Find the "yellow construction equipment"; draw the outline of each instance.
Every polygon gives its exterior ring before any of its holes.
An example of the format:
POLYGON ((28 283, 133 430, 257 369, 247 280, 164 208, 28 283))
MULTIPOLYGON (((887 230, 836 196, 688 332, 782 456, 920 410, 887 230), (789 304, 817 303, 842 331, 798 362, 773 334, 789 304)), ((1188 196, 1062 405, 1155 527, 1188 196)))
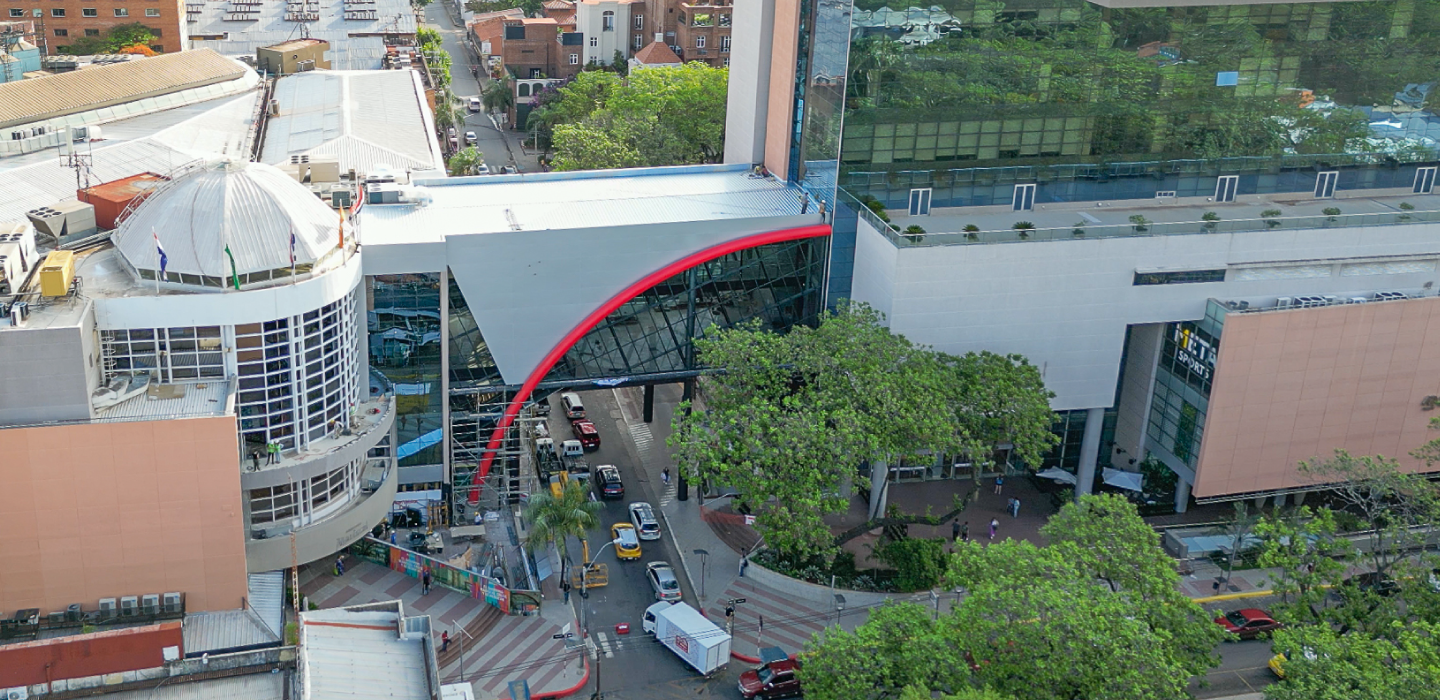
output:
POLYGON ((580 567, 571 570, 571 583, 573 587, 583 589, 602 587, 608 584, 608 566, 603 563, 595 563, 590 561, 590 555, 588 541, 582 541, 582 555, 583 562, 580 567))

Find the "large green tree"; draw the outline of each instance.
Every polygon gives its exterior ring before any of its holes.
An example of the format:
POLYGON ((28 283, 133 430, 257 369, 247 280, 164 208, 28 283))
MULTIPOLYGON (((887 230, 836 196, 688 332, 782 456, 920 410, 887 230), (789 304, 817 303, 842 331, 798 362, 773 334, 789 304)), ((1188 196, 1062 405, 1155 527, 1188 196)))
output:
POLYGON ((480 166, 484 165, 484 154, 472 146, 469 146, 455 153, 448 159, 447 164, 450 175, 455 176, 464 176, 478 174, 480 166))
POLYGON ((1354 554, 1353 544, 1347 539, 1339 536, 1335 513, 1326 507, 1314 511, 1305 505, 1291 511, 1273 514, 1262 519, 1255 527, 1255 534, 1260 540, 1259 566, 1277 569, 1270 577, 1272 589, 1281 599, 1271 606, 1271 612, 1287 624, 1318 624, 1326 619, 1323 613, 1331 598, 1330 589, 1344 578, 1348 565, 1354 554))
POLYGON ((996 443, 1011 442, 1022 459, 1034 464, 1051 444, 1049 398, 1037 371, 1021 358, 981 353, 957 358, 916 345, 885 327, 882 315, 864 304, 844 304, 834 313, 823 314, 817 328, 797 327, 782 335, 753 324, 710 332, 696 344, 700 364, 721 371, 706 380, 703 411, 677 413, 670 443, 682 468, 707 480, 738 489, 737 503, 753 511, 768 545, 796 559, 831 552, 836 544, 822 517, 845 509, 846 493, 860 463, 873 464, 872 521, 880 518, 887 465, 905 457, 934 459, 933 453, 959 455, 984 465, 996 443))
POLYGON ((609 71, 585 71, 559 90, 561 98, 531 113, 528 128, 553 131, 556 170, 572 170, 719 162, 723 147, 728 69, 716 69, 697 62, 677 67, 650 68, 625 74, 609 71))
POLYGON ((1393 622, 1387 634, 1379 637, 1339 633, 1325 625, 1298 626, 1275 632, 1273 648, 1286 656, 1283 666, 1285 681, 1268 686, 1265 690, 1267 700, 1433 700, 1440 698, 1440 626, 1431 621, 1393 622))
POLYGON ((871 611, 868 620, 853 632, 832 626, 818 634, 804 652, 800 676, 807 700, 889 700, 901 698, 906 688, 918 686, 943 690, 967 688, 969 672, 963 658, 963 649, 957 649, 927 607, 907 602, 891 602, 871 611))

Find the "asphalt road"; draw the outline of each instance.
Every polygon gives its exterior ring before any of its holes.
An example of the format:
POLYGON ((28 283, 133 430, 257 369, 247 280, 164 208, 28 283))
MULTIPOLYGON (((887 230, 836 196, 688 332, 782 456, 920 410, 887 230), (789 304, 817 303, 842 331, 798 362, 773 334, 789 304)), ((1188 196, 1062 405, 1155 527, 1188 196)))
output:
MULTIPOLYGON (((442 46, 452 59, 452 84, 457 96, 468 102, 470 96, 480 96, 482 85, 471 72, 475 65, 476 56, 462 43, 464 30, 456 27, 447 9, 438 1, 425 6, 425 24, 440 32, 442 39, 442 46)), ((482 113, 466 111, 465 128, 458 134, 463 142, 464 131, 473 131, 477 137, 476 148, 484 154, 486 163, 496 170, 503 165, 515 165, 521 173, 538 171, 538 165, 534 156, 525 155, 515 144, 514 137, 507 135, 496 129, 487 116, 482 113)), ((442 134, 442 147, 447 147, 442 134)))
MULTIPOLYGON (((707 680, 640 629, 643 610, 657 601, 645 575, 645 562, 664 560, 671 563, 681 583, 685 601, 696 601, 695 591, 685 574, 668 533, 658 541, 641 541, 642 559, 622 562, 616 558, 613 545, 594 559, 608 566, 609 585, 590 591, 587 600, 572 592, 571 601, 579 617, 582 611, 599 652, 592 662, 592 693, 597 680, 605 697, 651 700, 715 697, 738 699, 737 678, 748 666, 733 659, 726 669, 707 680), (614 625, 624 622, 632 626, 629 635, 617 635, 614 625)), ((638 465, 638 459, 612 390, 581 392, 588 416, 600 432, 601 446, 584 457, 592 465, 612 464, 619 468, 626 489, 625 498, 600 501, 606 506, 599 518, 601 526, 589 534, 592 555, 610 540, 610 525, 629 521, 627 503, 638 501, 659 502, 661 483, 651 483, 638 465)), ((557 443, 572 436, 557 395, 551 397, 550 430, 557 443)), ((656 393, 655 422, 669 421, 680 393, 663 387, 656 393)))

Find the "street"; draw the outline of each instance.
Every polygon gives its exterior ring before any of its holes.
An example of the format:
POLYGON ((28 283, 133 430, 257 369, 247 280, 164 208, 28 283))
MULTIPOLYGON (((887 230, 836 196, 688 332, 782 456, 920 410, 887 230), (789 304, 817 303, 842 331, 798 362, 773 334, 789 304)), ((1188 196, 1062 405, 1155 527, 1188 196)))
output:
MULTIPOLYGON (((452 18, 453 10, 449 10, 440 2, 433 2, 425 7, 425 24, 441 33, 443 49, 450 55, 452 62, 452 84, 456 96, 466 103, 471 96, 480 96, 483 85, 474 75, 476 56, 463 44, 464 30, 456 27, 452 18)), ((465 128, 458 130, 463 142, 464 131, 473 131, 477 137, 476 148, 484 154, 486 162, 492 169, 495 174, 503 164, 516 166, 519 172, 539 172, 538 160, 535 155, 525 153, 519 144, 518 133, 502 133, 483 112, 471 112, 462 105, 465 116, 465 128)), ((442 135, 442 146, 449 148, 442 135)), ((489 83, 489 77, 482 77, 485 83, 489 83)))
MULTIPOLYGON (((617 559, 612 545, 595 559, 608 565, 609 585, 589 592, 588 599, 582 599, 576 590, 571 596, 578 618, 583 613, 598 651, 592 658, 592 679, 607 697, 661 699, 714 695, 738 699, 737 678, 749 666, 733 659, 727 668, 710 679, 703 679, 677 656, 641 630, 642 612, 656 600, 645 575, 645 562, 661 560, 671 563, 680 581, 685 602, 697 603, 696 589, 688 579, 668 533, 659 540, 641 542, 642 558, 623 562, 617 559), (615 625, 622 622, 631 624, 628 636, 615 633, 615 625)), ((605 509, 598 517, 600 525, 589 537, 592 555, 610 541, 610 525, 629 521, 627 503, 645 500, 657 506, 666 495, 660 479, 650 480, 641 465, 634 441, 623 426, 622 414, 611 390, 582 392, 588 417, 594 422, 601 436, 601 447, 585 454, 584 460, 593 465, 613 464, 620 470, 625 488, 625 498, 604 500, 605 509)), ((557 395, 551 396, 550 433, 557 443, 571 437, 571 429, 557 395)), ((678 392, 657 391, 654 426, 668 423, 678 399, 678 392)), ((578 562, 579 548, 571 550, 578 562)), ((664 446, 656 444, 656 455, 664 446)))

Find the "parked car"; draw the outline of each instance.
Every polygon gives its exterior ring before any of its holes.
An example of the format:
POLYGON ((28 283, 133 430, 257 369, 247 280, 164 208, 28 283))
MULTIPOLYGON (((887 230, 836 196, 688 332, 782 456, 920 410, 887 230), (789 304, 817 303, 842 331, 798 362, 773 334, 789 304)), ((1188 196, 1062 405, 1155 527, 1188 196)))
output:
POLYGON ((1358 590, 1362 592, 1372 592, 1378 595, 1388 597, 1400 591, 1400 584, 1392 578, 1373 571, 1356 574, 1344 580, 1340 592, 1342 596, 1346 594, 1348 590, 1358 590))
POLYGON ((564 440, 561 444, 562 455, 567 458, 575 458, 583 456, 584 452, 583 446, 579 440, 564 440))
POLYGON ((801 664, 798 660, 785 659, 771 662, 752 670, 742 673, 738 685, 742 696, 747 700, 770 700, 774 698, 797 696, 802 694, 800 682, 796 673, 801 664))
POLYGON ((474 169, 474 174, 479 175, 487 175, 491 172, 488 165, 482 163, 474 169))
MULTIPOLYGON (((1288 661, 1286 653, 1277 653, 1268 661, 1267 666, 1279 679, 1286 679, 1285 665, 1288 661)), ((1314 649, 1307 647, 1302 647, 1301 653, 1305 659, 1313 662, 1320 658, 1314 649)))
POLYGON ((1255 608, 1247 608, 1231 612, 1215 619, 1216 623, 1221 625, 1227 631, 1236 635, 1241 639, 1254 639, 1260 634, 1274 631, 1283 627, 1282 623, 1278 622, 1265 611, 1255 608))
POLYGON ((601 465, 595 468, 595 485, 600 490, 602 498, 623 498, 625 490, 618 468, 612 465, 601 465))
POLYGON ((475 132, 471 131, 467 131, 465 134, 465 141, 467 145, 475 145, 478 140, 475 132))
POLYGON ((671 565, 664 561, 655 561, 646 565, 646 574, 658 601, 681 601, 682 595, 678 581, 671 565))
POLYGON ((560 394, 561 403, 565 410, 566 417, 572 420, 587 418, 586 411, 581 398, 577 393, 569 392, 560 394))
POLYGON ((631 502, 628 507, 632 524, 637 528, 638 536, 643 540, 658 540, 661 536, 660 526, 649 503, 645 502, 631 502))
POLYGON ((633 526, 628 523, 616 523, 611 527, 612 539, 615 543, 617 558, 623 560, 632 560, 639 559, 642 554, 638 537, 633 526))
POLYGON ((582 419, 572 421, 572 431, 576 439, 579 440, 582 446, 586 450, 591 450, 600 448, 601 441, 598 430, 592 421, 582 419))

